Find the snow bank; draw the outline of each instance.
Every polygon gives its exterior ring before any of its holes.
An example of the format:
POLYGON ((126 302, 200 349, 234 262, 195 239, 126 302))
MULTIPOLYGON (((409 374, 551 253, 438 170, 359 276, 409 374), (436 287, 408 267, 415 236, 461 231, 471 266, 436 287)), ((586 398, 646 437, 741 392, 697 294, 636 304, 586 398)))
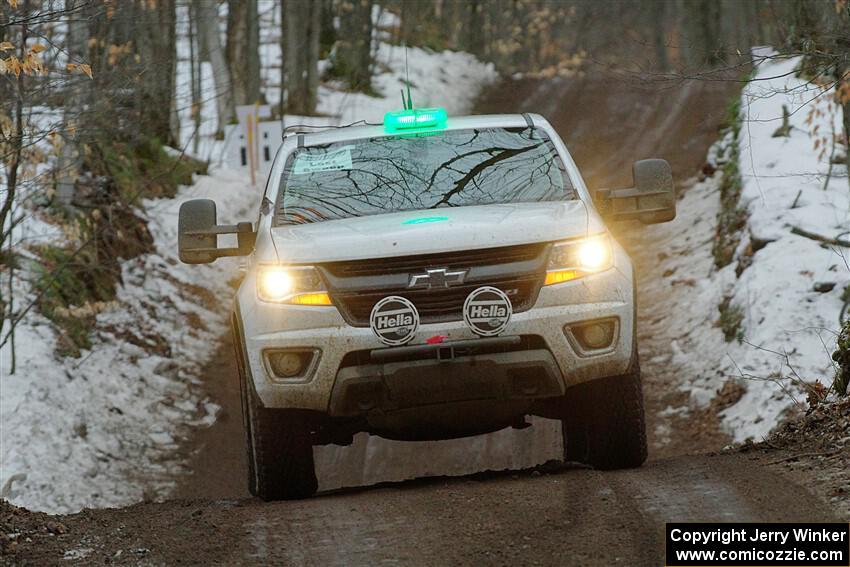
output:
MULTIPOLYGON (((710 249, 717 223, 721 172, 689 189, 680 202, 676 222, 647 229, 648 238, 656 240, 658 249, 671 251, 658 265, 659 277, 646 283, 654 293, 663 289, 673 309, 664 324, 671 332, 674 365, 681 370, 683 389, 689 391, 692 405, 703 408, 712 401, 727 380, 739 380, 747 391, 736 402, 721 411, 722 427, 736 441, 764 438, 793 408, 806 406, 805 382, 830 385, 834 372, 830 354, 834 350, 842 292, 850 277, 848 251, 791 233, 793 227, 833 238, 850 230, 850 196, 846 167, 836 164, 827 183, 829 152, 821 156, 822 145, 814 140, 825 133, 840 132, 840 115, 827 108, 831 93, 818 96, 819 90, 794 74, 798 59, 786 59, 763 64, 741 95, 741 127, 738 142, 738 163, 742 182, 741 203, 749 217, 733 262, 717 271, 710 249), (743 316, 738 339, 726 342, 720 327, 718 306, 724 299, 743 316), (782 123, 783 105, 789 110, 791 130, 788 137, 772 137, 782 123), (663 279, 659 273, 675 274, 663 279)), ((708 161, 722 166, 731 135, 714 147, 708 161)))
MULTIPOLYGON (((746 341, 751 344, 730 355, 745 374, 752 377, 799 378, 809 383, 819 379, 828 386, 834 373, 830 355, 835 345, 841 292, 850 279, 847 249, 822 245, 815 240, 792 234, 792 226, 831 238, 850 231, 850 192, 846 166, 836 164, 827 183, 830 152, 814 144, 819 135, 841 133, 841 112, 829 107, 833 92, 823 93, 792 73, 800 60, 791 59, 764 65, 742 95, 744 122, 740 138, 740 170, 743 182, 742 200, 749 214, 748 227, 751 237, 744 239, 739 255, 749 246, 765 246, 754 253, 752 266, 746 269, 735 284, 731 302, 743 308, 746 341), (791 112, 789 137, 772 137, 781 124, 783 105, 791 112), (825 283, 834 285, 831 291, 819 292, 825 283)), ((742 401, 724 412, 725 423, 738 439, 767 434, 790 401, 778 391, 777 384, 758 380, 751 382, 742 401)))
MULTIPOLYGON (((1 485, 7 485, 3 496, 30 509, 66 513, 86 507, 118 506, 167 490, 179 463, 173 453, 179 441, 189 433, 189 427, 212 423, 217 407, 202 400, 199 371, 225 327, 224 319, 232 291, 226 283, 238 273, 236 260, 220 261, 208 266, 192 267, 178 263, 176 249, 176 217, 180 201, 201 195, 216 199, 222 209, 244 219, 255 213, 258 191, 244 182, 244 177, 217 171, 191 187, 183 188, 175 199, 144 203, 157 252, 125 262, 122 267, 123 282, 114 307, 98 314, 92 349, 78 358, 57 358, 53 352, 55 337, 48 321, 32 311, 16 332, 17 372, 9 375, 10 348, 2 349, 2 393, 0 397, 1 485)), ((29 290, 19 289, 19 296, 32 298, 29 290)))

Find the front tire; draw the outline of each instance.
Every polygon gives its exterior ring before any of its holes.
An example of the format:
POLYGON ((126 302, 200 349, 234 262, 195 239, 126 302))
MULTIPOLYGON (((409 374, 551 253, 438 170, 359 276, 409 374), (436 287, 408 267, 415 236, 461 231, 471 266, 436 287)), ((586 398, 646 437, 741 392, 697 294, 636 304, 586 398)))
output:
POLYGON ((231 318, 234 345, 238 369, 247 454, 249 489, 250 493, 266 501, 309 497, 317 491, 317 485, 311 440, 312 422, 305 413, 294 410, 270 409, 263 407, 251 383, 244 348, 243 338, 236 313, 231 318))
POLYGON ((623 375, 594 380, 576 386, 568 390, 565 397, 563 427, 565 460, 587 464, 602 470, 633 468, 641 466, 647 458, 647 449, 644 406, 639 362, 636 355, 635 359, 628 371, 623 375))
POLYGON ((249 488, 252 494, 266 501, 305 498, 314 494, 318 486, 312 449, 310 420, 304 413, 294 410, 269 409, 262 406, 252 386, 243 384, 246 391, 249 428, 248 432, 249 488))

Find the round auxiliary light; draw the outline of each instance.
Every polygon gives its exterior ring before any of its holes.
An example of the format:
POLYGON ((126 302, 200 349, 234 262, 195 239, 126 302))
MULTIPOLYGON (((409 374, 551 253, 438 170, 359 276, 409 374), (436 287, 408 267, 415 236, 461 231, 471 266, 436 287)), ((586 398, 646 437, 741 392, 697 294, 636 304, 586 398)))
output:
POLYGON ((468 327, 477 335, 485 337, 497 336, 503 332, 507 327, 512 315, 512 304, 510 298, 500 289, 489 286, 484 286, 476 289, 469 294, 464 302, 463 311, 464 320, 468 327))
POLYGON ((419 326, 419 314, 414 304, 406 298, 398 296, 389 296, 382 299, 375 304, 370 315, 370 327, 379 340, 388 346, 399 346, 407 343, 413 339, 419 326))

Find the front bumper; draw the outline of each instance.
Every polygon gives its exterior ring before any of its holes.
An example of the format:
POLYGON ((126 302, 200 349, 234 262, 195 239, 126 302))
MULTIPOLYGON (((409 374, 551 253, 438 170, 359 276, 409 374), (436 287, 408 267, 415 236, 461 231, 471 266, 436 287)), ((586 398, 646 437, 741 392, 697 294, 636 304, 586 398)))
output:
MULTIPOLYGON (((413 362, 389 362, 366 365, 372 367, 364 370, 362 364, 348 365, 346 354, 385 347, 368 328, 356 328, 347 325, 335 307, 306 307, 260 303, 255 299, 254 282, 246 279, 237 296, 237 307, 245 339, 245 352, 257 394, 266 407, 307 409, 347 416, 351 409, 337 399, 350 381, 359 376, 398 376, 400 382, 423 383, 424 376, 430 376, 427 388, 414 388, 421 394, 458 385, 441 377, 456 375, 451 367, 464 368, 468 363, 459 362, 418 365, 413 362), (320 355, 311 376, 299 382, 285 383, 271 378, 262 360, 262 351, 275 348, 296 348, 319 349, 320 355), (361 369, 351 371, 341 365, 361 369)), ((590 380, 625 373, 632 358, 634 319, 633 284, 630 267, 627 274, 617 268, 578 280, 543 288, 534 307, 512 317, 505 334, 539 338, 547 357, 551 357, 554 366, 543 363, 561 383, 547 386, 546 394, 559 395, 568 387, 590 380), (579 353, 571 344, 564 331, 565 326, 590 320, 609 317, 617 318, 619 331, 612 347, 596 354, 579 353)), ((509 361, 494 357, 481 362, 491 368, 480 379, 473 379, 459 396, 478 400, 482 388, 503 389, 512 387, 505 379, 509 366, 509 361)), ((427 338, 442 334, 449 341, 478 339, 461 321, 421 325, 411 344, 424 344, 427 338)), ((539 353, 528 350, 525 359, 536 364, 540 363, 539 353)), ((517 355, 511 352, 511 360, 517 360, 517 355)))
POLYGON ((480 400, 530 400, 564 395, 564 388, 561 373, 550 351, 543 349, 537 349, 454 357, 447 360, 436 358, 361 365, 343 368, 338 372, 330 400, 329 415, 336 417, 352 417, 373 413, 383 413, 428 406, 480 400))

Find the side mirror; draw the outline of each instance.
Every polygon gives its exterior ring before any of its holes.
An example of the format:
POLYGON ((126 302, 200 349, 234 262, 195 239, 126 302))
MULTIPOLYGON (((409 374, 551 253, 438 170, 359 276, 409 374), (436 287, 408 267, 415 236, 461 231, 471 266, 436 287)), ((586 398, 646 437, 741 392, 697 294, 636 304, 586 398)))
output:
POLYGON ((635 162, 633 168, 634 187, 625 189, 604 189, 597 191, 597 195, 601 213, 612 220, 626 220, 637 219, 646 224, 652 224, 666 222, 674 219, 676 215, 676 198, 671 168, 668 162, 662 159, 648 159, 635 162))
POLYGON ((195 199, 183 203, 179 209, 178 226, 178 247, 179 257, 182 262, 189 264, 211 263, 219 257, 234 256, 246 256, 253 251, 256 238, 252 223, 244 222, 233 225, 217 225, 216 216, 216 205, 214 201, 207 199, 195 199), (217 240, 218 234, 237 234, 238 244, 236 248, 218 248, 217 240))

